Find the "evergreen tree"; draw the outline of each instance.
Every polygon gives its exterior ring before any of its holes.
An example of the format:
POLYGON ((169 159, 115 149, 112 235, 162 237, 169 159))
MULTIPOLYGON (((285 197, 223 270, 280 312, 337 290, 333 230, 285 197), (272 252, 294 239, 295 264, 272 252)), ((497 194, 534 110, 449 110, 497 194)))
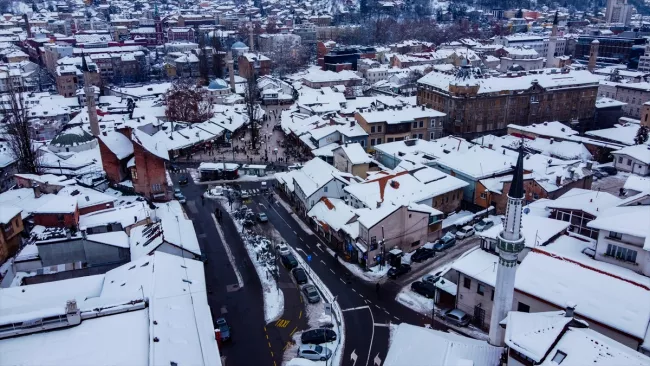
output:
POLYGON ((634 139, 634 141, 636 145, 640 145, 644 144, 648 141, 649 137, 649 130, 647 126, 640 126, 634 139))

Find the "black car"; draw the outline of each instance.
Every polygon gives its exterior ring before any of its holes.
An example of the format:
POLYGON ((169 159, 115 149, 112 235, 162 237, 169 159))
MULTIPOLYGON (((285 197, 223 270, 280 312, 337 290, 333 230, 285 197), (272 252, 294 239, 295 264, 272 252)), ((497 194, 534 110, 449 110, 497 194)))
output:
POLYGON ((435 252, 433 249, 423 248, 418 248, 415 252, 411 257, 411 260, 415 262, 421 262, 431 258, 435 256, 435 252))
POLYGON ((427 298, 433 298, 435 295, 435 285, 432 284, 428 282, 416 281, 412 283, 411 287, 412 291, 413 291, 427 298))
POLYGON ((281 256, 281 261, 282 263, 285 267, 286 268, 290 270, 298 266, 298 263, 296 259, 293 255, 294 254, 289 254, 281 256))
POLYGON ((305 271, 302 268, 299 267, 295 268, 291 271, 298 285, 299 284, 305 284, 308 282, 308 278, 305 271))
POLYGON ((407 264, 402 264, 398 267, 394 267, 390 268, 387 274, 388 277, 392 279, 396 279, 398 277, 411 271, 411 266, 407 264))
POLYGON ((618 172, 616 168, 611 166, 602 166, 598 168, 599 170, 604 172, 610 175, 617 175, 617 171, 618 172))
POLYGON ((332 329, 326 329, 321 328, 317 329, 308 330, 302 333, 301 338, 301 342, 304 344, 319 344, 334 341, 338 338, 336 334, 332 329))
POLYGON ((592 173, 594 177, 601 179, 610 175, 608 173, 598 170, 593 170, 592 173))
POLYGON ((179 181, 179 185, 187 185, 188 183, 188 177, 184 175, 180 177, 179 181))
POLYGON ((180 171, 180 170, 179 166, 175 165, 176 164, 171 164, 170 169, 171 171, 175 173, 179 171, 180 171))

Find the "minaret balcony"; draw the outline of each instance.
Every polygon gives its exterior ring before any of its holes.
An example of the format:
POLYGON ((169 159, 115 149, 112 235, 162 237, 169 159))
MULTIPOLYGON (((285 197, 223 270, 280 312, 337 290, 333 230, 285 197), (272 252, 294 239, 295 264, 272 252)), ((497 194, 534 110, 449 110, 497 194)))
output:
POLYGON ((523 250, 525 246, 524 241, 524 236, 520 237, 518 240, 514 241, 507 240, 503 238, 502 233, 498 236, 497 247, 500 252, 513 253, 519 253, 523 250))

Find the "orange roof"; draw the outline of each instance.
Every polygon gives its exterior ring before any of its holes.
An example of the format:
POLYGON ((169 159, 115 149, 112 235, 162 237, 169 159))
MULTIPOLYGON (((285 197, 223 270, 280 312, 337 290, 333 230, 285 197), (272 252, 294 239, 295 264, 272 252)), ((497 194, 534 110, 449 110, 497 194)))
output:
MULTIPOLYGON (((392 175, 388 175, 366 182, 367 183, 371 183, 378 182, 379 184, 380 194, 382 202, 383 202, 384 198, 384 193, 387 182, 393 178, 403 175, 408 174, 408 171, 401 171, 403 172, 399 172, 396 174, 392 175)), ((398 185, 394 188, 399 188, 399 182, 394 182, 398 185)))

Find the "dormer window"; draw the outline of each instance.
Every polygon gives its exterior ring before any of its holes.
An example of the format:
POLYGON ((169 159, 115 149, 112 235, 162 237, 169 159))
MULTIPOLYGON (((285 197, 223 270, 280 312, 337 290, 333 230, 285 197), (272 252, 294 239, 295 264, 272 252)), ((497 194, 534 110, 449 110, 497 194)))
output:
POLYGON ((567 354, 559 350, 558 350, 552 359, 552 361, 559 365, 560 364, 563 362, 567 355, 567 354))

